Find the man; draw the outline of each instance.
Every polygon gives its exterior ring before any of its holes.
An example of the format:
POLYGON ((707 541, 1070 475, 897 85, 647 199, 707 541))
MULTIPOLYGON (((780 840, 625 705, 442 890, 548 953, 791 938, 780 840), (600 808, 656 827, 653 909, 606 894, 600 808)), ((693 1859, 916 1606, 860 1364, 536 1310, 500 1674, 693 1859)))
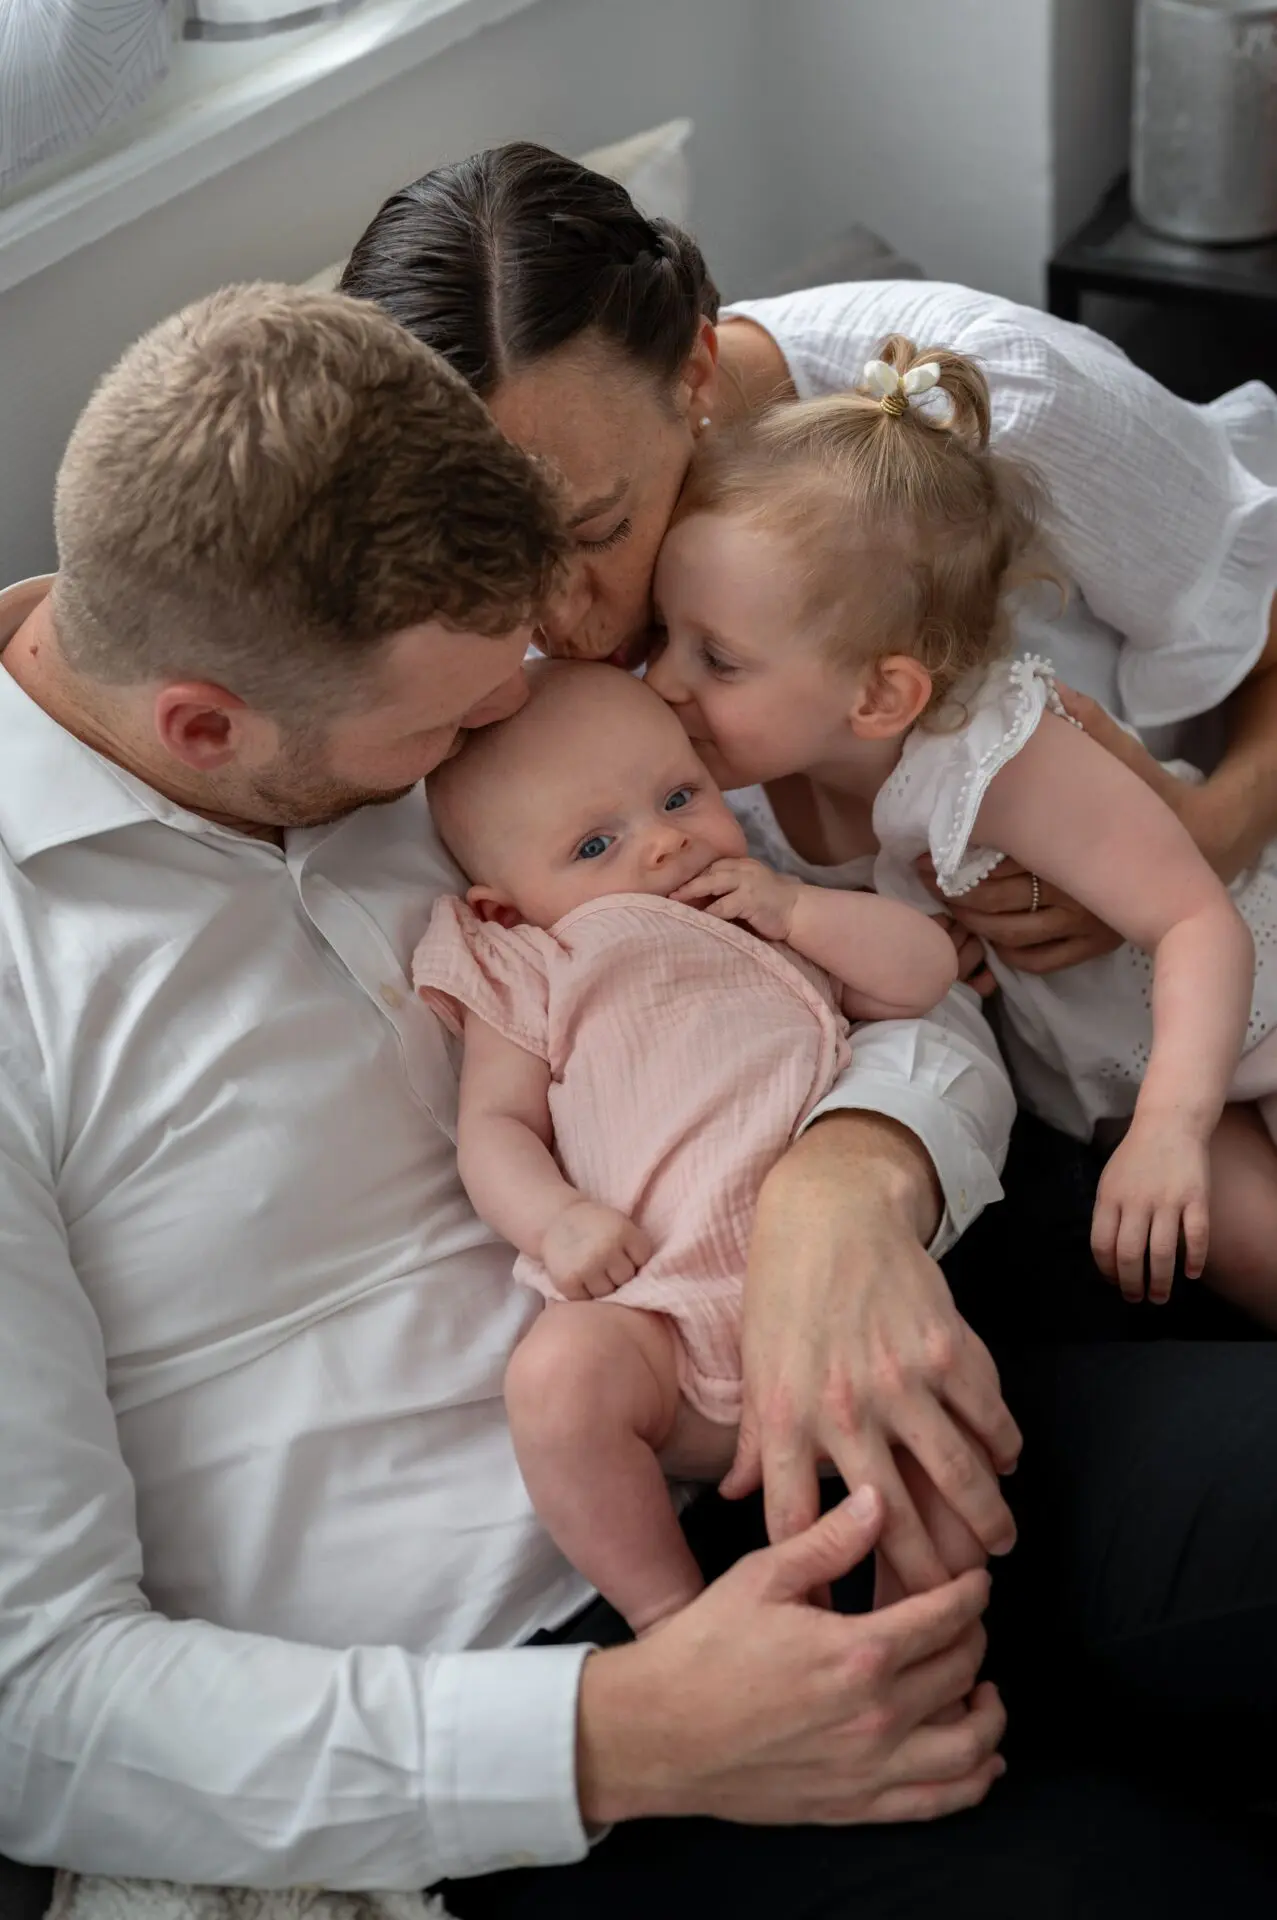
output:
MULTIPOLYGON (((608 1822, 695 1813, 755 1824, 905 1822, 980 1804, 1001 1770, 999 1697, 977 1684, 987 1576, 972 1573, 868 1618, 844 1619, 808 1602, 891 1528, 904 1538, 917 1517, 870 1485, 781 1545, 739 1564, 656 1637, 596 1653, 580 1643, 590 1596, 536 1526, 513 1460, 500 1402, 503 1367, 534 1309, 459 1187, 453 1150, 455 1067, 404 970, 433 898, 456 880, 431 834, 419 782, 459 735, 518 706, 523 655, 561 547, 553 492, 457 377, 379 313, 340 298, 260 287, 218 295, 150 333, 103 383, 76 428, 59 478, 57 579, 12 589, 0 606, 0 1847, 28 1861, 189 1881, 415 1888, 447 1878, 458 1913, 476 1889, 537 1889, 544 1869, 579 1859, 608 1822)), ((881 1384, 841 1424, 891 1475, 889 1406, 921 1408, 950 1458, 952 1496, 995 1546, 1010 1526, 988 1463, 1010 1464, 1018 1441, 982 1348, 931 1311, 917 1316, 918 1351, 953 1346, 911 1369, 872 1315, 853 1331, 811 1328, 854 1369, 866 1349, 881 1384)), ((765 1298, 801 1264, 801 1227, 850 1138, 864 1140, 871 1218, 909 1220, 917 1274, 940 1212, 918 1147, 870 1116, 825 1119, 763 1201, 751 1292, 765 1298)), ((814 1870, 802 1835, 769 1838, 770 1857, 822 1899, 842 1880, 858 1913, 929 1911, 933 1875, 1004 1850, 1028 1806, 1010 1788, 969 1824, 941 1823, 904 1849, 882 1823, 829 1839, 814 1870)), ((1101 1887, 1118 1848, 1155 1857, 1143 1808, 1090 1788, 1055 1813, 1101 1887)), ((760 1871, 745 1829, 684 1821, 682 1893, 760 1871)), ((592 1912, 595 1862, 650 1904, 641 1866, 617 1835, 563 1876, 592 1912)), ((762 1455, 802 1423, 761 1406, 762 1455)), ((1170 1891, 1192 1883, 1182 1841, 1161 1862, 1170 1891)), ((1261 1897, 1270 1883, 1242 1853, 1224 1863, 1261 1897)))

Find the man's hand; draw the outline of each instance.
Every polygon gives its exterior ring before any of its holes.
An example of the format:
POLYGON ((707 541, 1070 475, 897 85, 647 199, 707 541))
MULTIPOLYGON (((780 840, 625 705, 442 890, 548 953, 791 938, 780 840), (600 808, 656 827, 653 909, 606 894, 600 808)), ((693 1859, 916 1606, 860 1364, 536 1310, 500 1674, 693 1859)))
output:
POLYGON ((604 1297, 624 1285, 651 1256, 651 1244, 647 1235, 619 1210, 581 1198, 564 1208, 547 1227, 541 1247, 541 1261, 561 1295, 569 1301, 604 1297))
POLYGON ((929 856, 921 856, 916 869, 927 888, 961 927, 992 950, 1008 967, 1031 974, 1048 974, 1116 950, 1122 939, 1067 894, 1044 881, 1038 882, 1038 907, 1034 910, 1033 876, 1009 857, 1000 862, 990 877, 956 899, 944 897, 936 883, 934 867, 929 856))
POLYGON ((976 1572, 870 1615, 843 1617, 812 1604, 811 1597, 871 1552, 881 1523, 881 1505, 865 1487, 800 1536, 742 1561, 654 1635, 632 1646, 592 1655, 583 1670, 578 1723, 578 1787, 582 1816, 589 1826, 634 1817, 697 1815, 757 1824, 896 1822, 932 1818, 978 1804, 1004 1768, 997 1751, 1006 1720, 995 1688, 975 1685, 986 1642, 980 1619, 989 1595, 987 1575, 976 1572), (942 1726, 925 1724, 956 1710, 942 1726))
POLYGON ((939 1206, 931 1163, 921 1145, 904 1128, 875 1114, 847 1113, 825 1117, 796 1144, 767 1178, 759 1203, 746 1283, 743 1334, 744 1407, 737 1459, 721 1490, 731 1498, 763 1485, 769 1533, 778 1542, 809 1528, 819 1512, 818 1464, 829 1459, 849 1486, 873 1484, 884 1497, 881 1551, 907 1592, 920 1592, 945 1582, 948 1573, 892 1458, 897 1446, 912 1455, 945 1501, 991 1554, 1006 1552, 1015 1540, 1014 1524, 996 1475, 1010 1470, 1020 1453, 1020 1434, 1002 1399, 993 1360, 958 1313, 942 1273, 921 1244, 935 1229, 939 1206))
POLYGON ((681 903, 694 906, 704 903, 708 912, 728 921, 743 921, 764 939, 784 942, 790 938, 794 909, 803 885, 791 876, 779 874, 759 861, 742 857, 719 860, 671 896, 681 903))

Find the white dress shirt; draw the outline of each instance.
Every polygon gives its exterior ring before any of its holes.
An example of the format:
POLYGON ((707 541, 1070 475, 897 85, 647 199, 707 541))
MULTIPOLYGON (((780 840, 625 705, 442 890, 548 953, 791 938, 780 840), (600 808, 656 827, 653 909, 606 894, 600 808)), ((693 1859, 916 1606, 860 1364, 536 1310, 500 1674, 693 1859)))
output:
MULTIPOLYGON (((589 1592, 537 1525, 513 1458, 502 1400, 503 1367, 539 1303, 512 1284, 510 1253, 472 1213, 454 1162, 456 1067, 440 1027, 409 989, 407 964, 436 896, 461 884, 431 829, 422 792, 272 845, 219 827, 172 804, 64 732, 0 667, 0 1852, 87 1871, 211 1882, 410 1888, 512 1864, 568 1862, 585 1850, 573 1776, 581 1649, 518 1649, 518 1642, 577 1611, 589 1592)), ((835 1102, 898 1113, 932 1146, 955 1220, 966 1221, 994 1191, 1010 1113, 1005 1079, 987 1044, 913 1022, 869 1030, 835 1102)), ((0 648, 48 587, 37 580, 0 594, 0 648)))
POLYGON ((1046 531, 1071 591, 1062 611, 1056 593, 1017 623, 1019 650, 1049 655, 1061 677, 1137 728, 1155 755, 1210 766, 1223 737, 1210 718, 1254 666, 1265 643, 1277 576, 1277 395, 1252 381, 1208 406, 1191 406, 1132 365, 1117 346, 1088 329, 965 287, 933 282, 883 281, 840 284, 734 305, 725 314, 746 317, 772 335, 803 399, 860 385, 864 367, 889 333, 902 333, 920 348, 947 347, 976 359, 991 385, 993 447, 1030 463, 1046 483, 1051 501, 1046 531))

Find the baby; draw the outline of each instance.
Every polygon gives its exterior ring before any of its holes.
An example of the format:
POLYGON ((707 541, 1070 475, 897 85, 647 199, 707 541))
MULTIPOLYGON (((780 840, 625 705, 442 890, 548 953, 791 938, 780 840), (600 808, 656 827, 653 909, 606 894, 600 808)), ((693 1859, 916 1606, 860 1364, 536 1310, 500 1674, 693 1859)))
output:
POLYGON ((718 1478, 731 1462, 741 1402, 739 1326, 749 1236, 760 1183, 849 1059, 848 1020, 921 1016, 955 980, 956 954, 948 936, 914 908, 866 894, 810 888, 745 857, 745 838, 674 714, 646 685, 614 667, 544 662, 531 670, 529 703, 510 720, 476 734, 430 780, 432 812, 444 841, 473 883, 466 898, 439 901, 413 964, 418 991, 464 1039, 458 1142, 461 1176, 480 1215, 520 1251, 515 1276, 551 1302, 513 1356, 505 1387, 518 1460, 539 1514, 563 1551, 641 1634, 691 1600, 703 1584, 673 1512, 665 1477, 718 1478))

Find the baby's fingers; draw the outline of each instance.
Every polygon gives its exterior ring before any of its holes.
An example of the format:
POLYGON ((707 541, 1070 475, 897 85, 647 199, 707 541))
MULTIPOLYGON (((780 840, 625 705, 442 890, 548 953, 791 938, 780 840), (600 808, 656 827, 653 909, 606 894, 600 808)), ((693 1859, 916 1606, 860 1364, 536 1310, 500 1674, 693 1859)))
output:
POLYGON ((652 1244, 648 1235, 636 1225, 631 1222, 622 1240, 622 1249, 636 1271, 651 1258, 652 1244))

